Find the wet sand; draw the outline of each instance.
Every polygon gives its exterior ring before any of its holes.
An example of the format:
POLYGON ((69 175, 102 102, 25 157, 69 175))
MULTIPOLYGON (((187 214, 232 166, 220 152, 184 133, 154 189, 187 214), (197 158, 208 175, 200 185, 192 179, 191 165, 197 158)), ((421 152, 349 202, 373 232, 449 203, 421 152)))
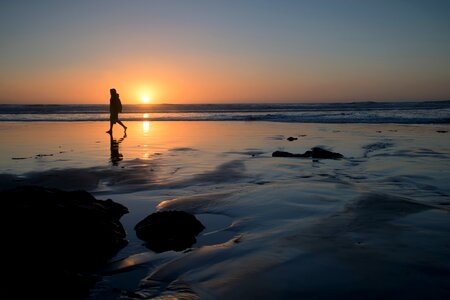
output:
POLYGON ((117 254, 107 273, 92 292, 90 299, 134 299, 132 291, 146 298, 169 295, 191 299, 242 299, 247 298, 296 299, 362 298, 369 299, 441 299, 450 297, 450 260, 447 255, 450 248, 450 175, 450 125, 403 125, 311 124, 256 122, 128 122, 127 137, 117 125, 112 140, 105 132, 108 126, 103 122, 0 123, 1 152, 0 159, 0 188, 24 184, 33 184, 70 190, 86 189, 100 199, 110 198, 127 206, 131 212, 121 219, 128 232, 129 245, 117 254), (185 210, 196 215, 207 228, 198 236, 192 251, 156 253, 150 251, 135 237, 133 226, 154 210, 185 210), (317 145, 345 155, 341 160, 315 160, 308 158, 273 158, 270 153, 277 150, 301 154, 317 145), (288 137, 299 138, 288 142, 288 137))

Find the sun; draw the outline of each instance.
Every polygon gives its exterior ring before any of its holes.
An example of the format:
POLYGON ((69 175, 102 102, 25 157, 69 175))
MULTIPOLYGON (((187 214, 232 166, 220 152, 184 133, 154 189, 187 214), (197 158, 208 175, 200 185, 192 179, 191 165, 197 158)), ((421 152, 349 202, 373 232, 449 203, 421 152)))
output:
POLYGON ((142 95, 141 98, 142 102, 145 103, 145 104, 150 102, 150 97, 147 95, 142 95))

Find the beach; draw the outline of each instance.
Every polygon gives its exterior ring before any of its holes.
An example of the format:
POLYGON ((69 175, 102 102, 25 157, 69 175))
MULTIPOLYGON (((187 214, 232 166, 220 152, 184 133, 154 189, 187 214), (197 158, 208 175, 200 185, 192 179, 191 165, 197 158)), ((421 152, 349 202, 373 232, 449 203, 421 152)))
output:
POLYGON ((448 124, 408 125, 384 124, 333 124, 257 122, 136 121, 127 123, 127 135, 117 125, 111 138, 106 132, 107 122, 0 122, 1 149, 0 164, 2 189, 20 185, 35 185, 70 190, 87 190, 98 199, 111 199, 126 206, 130 212, 121 218, 129 243, 114 257, 87 299, 147 299, 166 296, 190 299, 242 299, 246 298, 295 299, 361 298, 370 299, 441 299, 449 297, 450 261, 448 254, 450 247, 450 185, 450 144, 448 124), (135 234, 134 225, 156 210, 182 210, 195 215, 206 227, 197 237, 197 241, 189 251, 155 253, 145 247, 135 234), (301 154, 317 146, 342 154, 342 159, 325 159, 272 157, 272 153, 278 150, 301 154), (297 138, 288 142, 287 137, 297 138))
POLYGON ((3 1, 0 12, 0 206, 0 300, 147 300, 151 299, 220 300, 260 299, 353 300, 450 300, 450 1, 201 1, 42 1, 3 1))

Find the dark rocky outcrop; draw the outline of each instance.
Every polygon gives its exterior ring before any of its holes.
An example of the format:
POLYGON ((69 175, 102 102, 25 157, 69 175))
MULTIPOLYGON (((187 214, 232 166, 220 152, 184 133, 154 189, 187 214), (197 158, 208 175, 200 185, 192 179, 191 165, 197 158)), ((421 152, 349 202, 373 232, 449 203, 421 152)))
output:
POLYGON ((276 151, 272 153, 272 157, 307 157, 302 154, 294 154, 289 152, 281 151, 276 151))
POLYGON ((298 138, 292 137, 288 137, 287 140, 290 141, 298 140, 298 138))
POLYGON ((319 147, 315 147, 311 149, 312 151, 312 158, 323 159, 336 159, 343 158, 343 155, 339 153, 333 152, 323 149, 319 147))
POLYGON ((22 187, 0 192, 1 217, 0 222, 0 232, 3 239, 0 255, 5 261, 0 272, 0 298, 4 297, 18 299, 40 296, 46 299, 81 299, 86 296, 93 281, 92 271, 103 264, 128 242, 125 239, 126 233, 119 220, 128 210, 123 206, 110 200, 103 201, 95 199, 92 195, 84 191, 76 191, 70 192, 39 187, 22 187))
POLYGON ((303 158, 324 159, 336 159, 343 158, 343 155, 339 153, 333 152, 323 149, 319 147, 315 147, 310 150, 302 154, 294 154, 289 152, 281 151, 276 151, 272 153, 272 157, 293 157, 303 158))
POLYGON ((146 246, 153 251, 158 253, 171 250, 178 251, 184 250, 192 246, 196 241, 196 235, 200 233, 205 227, 192 215, 183 211, 165 211, 154 213, 148 216, 137 224, 135 227, 137 237, 142 240, 146 241, 146 246))

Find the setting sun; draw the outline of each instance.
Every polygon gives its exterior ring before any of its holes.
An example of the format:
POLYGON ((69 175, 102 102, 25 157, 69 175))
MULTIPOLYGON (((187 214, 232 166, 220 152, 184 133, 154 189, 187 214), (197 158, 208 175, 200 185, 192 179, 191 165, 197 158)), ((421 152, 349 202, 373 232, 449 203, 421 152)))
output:
POLYGON ((150 97, 147 95, 143 95, 141 98, 142 102, 145 103, 149 103, 150 101, 150 97))

